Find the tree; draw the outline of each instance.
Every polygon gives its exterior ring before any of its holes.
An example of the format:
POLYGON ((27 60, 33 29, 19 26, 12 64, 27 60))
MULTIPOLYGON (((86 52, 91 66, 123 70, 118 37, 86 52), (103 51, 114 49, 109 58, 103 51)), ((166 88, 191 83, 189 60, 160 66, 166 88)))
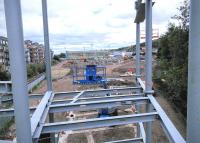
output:
POLYGON ((189 29, 189 11, 190 7, 189 2, 188 0, 184 0, 183 4, 178 8, 179 12, 179 14, 174 16, 174 17, 171 18, 178 20, 179 21, 179 25, 184 29, 189 29))
POLYGON ((164 35, 163 34, 159 40, 160 44, 157 57, 158 65, 155 69, 159 70, 160 73, 158 77, 157 71, 154 72, 154 77, 155 81, 159 86, 158 85, 158 90, 160 91, 179 108, 184 115, 186 115, 187 95, 187 79, 188 51, 189 29, 189 5, 187 0, 184 0, 183 5, 182 5, 178 8, 179 12, 180 13, 176 15, 172 18, 178 20, 180 25, 176 25, 172 23, 169 24, 167 32, 164 35))
POLYGON ((60 53, 59 57, 62 58, 66 58, 66 54, 64 53, 60 53))
POLYGON ((60 59, 58 55, 54 55, 53 59, 57 61, 60 61, 60 59))
POLYGON ((1 81, 5 81, 10 80, 10 75, 7 71, 3 70, 2 64, 1 66, 0 64, 0 79, 1 81))

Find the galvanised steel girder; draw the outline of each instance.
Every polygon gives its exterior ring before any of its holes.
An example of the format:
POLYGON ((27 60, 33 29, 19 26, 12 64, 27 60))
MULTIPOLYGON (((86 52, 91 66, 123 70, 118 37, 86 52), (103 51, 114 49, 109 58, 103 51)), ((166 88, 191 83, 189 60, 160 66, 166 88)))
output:
MULTIPOLYGON (((5 117, 9 117, 10 115, 10 117, 13 116, 14 116, 14 108, 10 109, 1 109, 0 112, 0 118, 5 117)), ((33 114, 36 109, 36 107, 30 107, 29 110, 30 110, 30 114, 33 114)))
POLYGON ((75 103, 78 99, 79 98, 82 96, 84 96, 82 95, 86 92, 84 91, 81 92, 75 96, 71 102, 69 103, 75 103))
POLYGON ((141 122, 139 123, 140 131, 140 136, 142 137, 143 141, 143 143, 146 143, 146 135, 143 123, 141 122))
POLYGON ((139 143, 143 142, 143 138, 139 137, 140 138, 127 139, 114 141, 104 142, 105 143, 139 143))
MULTIPOLYGON (((121 88, 111 89, 107 89, 91 90, 85 90, 84 94, 81 96, 85 97, 100 96, 104 96, 108 94, 114 94, 118 93, 119 94, 127 94, 137 91, 135 90, 139 90, 142 88, 140 87, 127 87, 125 88, 121 88)), ((77 92, 59 92, 55 93, 54 99, 59 98, 61 99, 66 98, 74 98, 77 94, 81 93, 79 91, 77 92)))
MULTIPOLYGON (((13 95, 11 94, 7 95, 4 95, 0 97, 0 101, 3 102, 8 102, 13 101, 13 95)), ((28 94, 29 100, 38 100, 42 99, 44 95, 42 94, 29 94, 29 96, 28 94)))
POLYGON ((170 142, 171 143, 186 143, 186 142, 179 132, 178 131, 174 125, 164 111, 153 96, 152 95, 148 95, 148 99, 149 98, 151 103, 155 109, 158 113, 159 116, 158 116, 162 126, 170 142))
MULTIPOLYGON (((78 98, 80 99, 75 102, 77 103, 83 103, 81 102, 85 103, 87 102, 91 103, 99 101, 103 101, 107 100, 109 101, 117 99, 127 99, 134 98, 143 97, 143 94, 132 94, 130 95, 114 95, 110 96, 98 97, 82 98, 78 98)), ((14 116, 14 110, 13 108, 11 109, 1 109, 0 112, 0 117, 3 117, 14 116)), ((59 106, 62 105, 66 105, 68 104, 73 100, 69 99, 71 100, 66 100, 62 101, 62 100, 51 102, 51 105, 55 105, 59 106), (64 103, 66 104, 63 104, 64 103)), ((29 110, 30 108, 30 113, 33 114, 36 109, 36 107, 30 107, 29 110)), ((69 104, 72 106, 73 106, 73 104, 69 104)), ((108 104, 110 103, 105 103, 108 104)), ((111 104, 113 104, 112 102, 111 104)), ((77 104, 79 105, 81 104, 77 104)), ((109 104, 108 106, 110 106, 109 104)))
POLYGON ((17 143, 14 141, 10 141, 4 140, 0 140, 0 143, 17 143))
POLYGON ((124 87, 126 88, 121 88, 109 89, 93 90, 88 90, 84 93, 84 97, 93 96, 103 96, 113 94, 117 94, 115 93, 120 94, 128 94, 136 92, 136 91, 141 89, 141 87, 124 87))
POLYGON ((127 97, 129 98, 119 99, 105 100, 99 101, 87 102, 73 103, 57 105, 50 105, 50 109, 49 112, 52 113, 59 112, 76 111, 89 111, 102 108, 109 108, 123 106, 135 104, 140 104, 149 101, 148 98, 149 97, 127 97))
MULTIPOLYGON (((32 136, 35 132, 36 128, 37 128, 39 123, 40 123, 42 118, 44 118, 46 119, 46 115, 45 117, 43 116, 44 114, 45 108, 46 110, 48 105, 49 107, 48 103, 52 101, 50 100, 52 100, 54 95, 51 91, 47 91, 39 104, 36 109, 31 118, 31 128, 32 136)), ((47 113, 49 112, 47 111, 46 111, 47 113)))
POLYGON ((50 133, 66 131, 80 130, 96 128, 107 127, 117 125, 121 125, 137 123, 142 122, 150 122, 154 121, 157 117, 157 112, 153 112, 149 113, 145 113, 129 115, 118 116, 101 118, 88 119, 84 120, 72 121, 65 122, 49 123, 44 124, 42 131, 42 133, 50 133))
MULTIPOLYGON (((149 98, 150 102, 154 109, 158 112, 159 116, 158 115, 162 128, 163 126, 163 129, 170 142, 171 143, 186 143, 186 142, 182 136, 180 134, 174 125, 169 118, 165 112, 153 96, 151 94, 146 96, 149 98)), ((141 78, 137 78, 138 83, 140 84, 143 90, 145 90, 145 85, 143 81, 142 82, 141 78)))
MULTIPOLYGON (((105 96, 107 94, 124 93, 127 94, 129 92, 133 92, 137 90, 139 90, 142 88, 138 87, 128 87, 124 88, 108 89, 92 90, 85 90, 83 95, 85 96, 83 97, 99 96, 105 96)), ((77 94, 81 93, 81 91, 73 91, 71 92, 55 92, 54 99, 61 99, 66 98, 73 100, 74 97, 78 95, 77 94)), ((27 97, 29 97, 29 100, 38 100, 42 99, 44 95, 42 94, 31 94, 27 97)), ((7 95, 5 96, 1 96, 1 100, 4 101, 4 100, 6 101, 11 100, 13 99, 12 95, 7 95)))
MULTIPOLYGON (((126 97, 134 97, 132 96, 137 97, 141 97, 145 95, 142 93, 140 94, 134 94, 118 95, 114 95, 108 96, 98 97, 94 96, 96 97, 85 97, 81 98, 79 97, 76 101, 75 103, 80 102, 86 102, 87 100, 87 102, 91 101, 89 102, 95 101, 99 101, 109 99, 122 99, 126 97)), ((64 100, 54 100, 51 105, 62 104, 67 104, 71 102, 72 101, 74 100, 72 99, 66 99, 64 100)))
POLYGON ((80 93, 82 91, 74 91, 72 92, 57 92, 53 93, 56 95, 54 95, 54 99, 65 99, 65 98, 69 99, 73 99, 76 95, 80 93))

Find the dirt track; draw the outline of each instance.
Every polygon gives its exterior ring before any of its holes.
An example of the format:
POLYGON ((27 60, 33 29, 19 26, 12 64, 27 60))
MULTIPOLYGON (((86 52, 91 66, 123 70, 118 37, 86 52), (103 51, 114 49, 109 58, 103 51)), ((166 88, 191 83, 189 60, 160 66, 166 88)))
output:
MULTIPOLYGON (((66 72, 62 72, 64 71, 68 71, 70 70, 62 65, 66 63, 64 62, 61 63, 53 67, 52 70, 54 80, 53 81, 53 85, 54 91, 71 91, 73 90, 72 79, 69 74, 67 76, 64 74, 65 75, 61 74, 66 72)), ((156 98, 157 100, 170 118, 173 122, 177 128, 183 136, 184 138, 186 135, 186 129, 183 117, 182 117, 181 113, 178 112, 174 110, 174 109, 170 102, 165 99, 165 98, 161 96, 157 96, 156 98)), ((164 134, 160 125, 158 122, 154 122, 156 123, 153 123, 153 142, 156 143, 168 143, 167 139, 164 134)), ((111 65, 107 66, 107 74, 110 75, 118 76, 121 74, 117 73, 112 73, 113 69, 120 68, 124 68, 131 67, 133 64, 133 62, 128 62, 125 64, 123 63, 119 65, 111 65)), ((43 81, 41 85, 33 92, 35 93, 44 93, 46 89, 46 81, 43 81)), ((91 140, 91 134, 89 131, 86 135, 86 138, 82 137, 86 140, 91 140)), ((71 140, 71 136, 73 135, 70 135, 68 141, 70 142, 71 140)), ((79 135, 82 136, 82 135, 83 134, 79 135)))

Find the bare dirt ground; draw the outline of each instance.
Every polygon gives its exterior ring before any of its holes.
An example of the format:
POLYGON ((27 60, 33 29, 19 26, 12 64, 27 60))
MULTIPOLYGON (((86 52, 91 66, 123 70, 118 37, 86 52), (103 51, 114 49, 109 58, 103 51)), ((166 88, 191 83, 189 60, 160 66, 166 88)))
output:
MULTIPOLYGON (((91 130, 82 132, 65 133, 63 138, 62 139, 62 143, 73 143, 71 142, 79 143, 83 143, 87 142, 92 143, 99 143, 114 136, 114 130, 111 131, 107 128, 103 130, 101 129, 94 131, 91 130), (109 131, 112 133, 107 132, 109 131)), ((64 66, 67 62, 63 62, 59 64, 53 67, 52 66, 53 86, 54 91, 71 91, 75 89, 80 89, 80 87, 74 87, 72 84, 72 79, 71 75, 68 75, 69 69, 69 67, 64 66)), ((172 104, 163 97, 158 95, 156 98, 157 100, 180 132, 185 138, 186 134, 186 130, 184 118, 183 118, 181 113, 176 111, 173 107, 172 104)), ((122 63, 118 65, 116 64, 107 66, 107 75, 116 77, 120 75, 120 73, 112 71, 117 71, 117 69, 127 69, 131 67, 133 67, 134 63, 133 61, 127 61, 124 63, 122 63)), ((154 122, 153 125, 153 142, 156 143, 168 143, 167 139, 164 134, 160 125, 158 122, 154 122)), ((44 93, 46 90, 46 81, 43 81, 37 88, 37 89, 32 92, 34 93, 44 93)), ((125 128, 123 132, 126 132, 120 135, 120 132, 115 133, 122 137, 133 133, 134 132, 127 128, 125 128)), ((129 78, 125 78, 125 79, 134 80, 134 77, 127 77, 129 78)), ((126 137, 130 137, 132 136, 128 136, 126 137)), ((118 130, 120 129, 115 129, 118 130)))
MULTIPOLYGON (((185 120, 183 116, 180 112, 175 110, 172 104, 173 103, 171 103, 166 99, 162 96, 157 96, 156 98, 159 103, 164 110, 165 112, 171 120, 181 134, 185 139, 186 137, 186 125, 185 120)), ((160 129, 161 131, 161 127, 157 122, 153 130, 155 135, 159 135, 160 129)), ((161 140, 156 137, 158 136, 154 136, 155 139, 159 140, 161 140)), ((165 143, 162 141, 160 141, 160 143, 165 143)), ((160 138, 164 138, 161 136, 160 134, 160 138)))
MULTIPOLYGON (((70 71, 70 67, 67 67, 65 66, 66 62, 65 60, 64 62, 62 62, 52 67, 52 72, 53 90, 57 92, 70 91, 74 90, 73 89, 72 80, 71 75, 68 75, 68 74, 70 71)), ((47 86, 46 81, 45 79, 33 92, 34 93, 45 93, 46 89, 47 91, 47 86)))

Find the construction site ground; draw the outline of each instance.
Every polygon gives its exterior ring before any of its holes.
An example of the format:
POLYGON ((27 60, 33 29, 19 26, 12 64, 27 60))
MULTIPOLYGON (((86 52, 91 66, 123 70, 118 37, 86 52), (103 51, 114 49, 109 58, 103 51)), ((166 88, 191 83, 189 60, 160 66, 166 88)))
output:
MULTIPOLYGON (((117 140, 122 139, 133 138, 136 134, 135 125, 125 125, 123 126, 118 126, 95 129, 80 131, 68 132, 64 132, 60 133, 59 143, 101 143, 101 142, 117 140)), ((89 89, 93 88, 94 89, 98 88, 98 86, 84 86, 78 85, 74 86, 72 83, 72 77, 70 67, 67 63, 67 61, 64 61, 52 67, 53 89, 56 92, 68 91, 77 90, 89 89)), ((134 66, 134 62, 128 60, 118 64, 108 65, 106 66, 107 70, 107 74, 109 78, 114 78, 119 77, 125 81, 112 82, 112 85, 122 86, 123 85, 130 86, 134 86, 134 77, 120 77, 120 75, 129 68, 134 66)), ((177 128, 184 137, 186 136, 186 131, 185 122, 183 117, 181 113, 175 110, 170 102, 161 95, 157 95, 156 98, 162 107, 173 122, 177 128)), ((153 123, 153 143, 169 143, 158 121, 153 123)), ((92 112, 82 113, 78 112, 74 113, 78 119, 82 119, 89 118, 97 116, 97 112, 92 112)), ((32 93, 44 93, 47 89, 46 85, 46 81, 43 81, 32 93)), ((66 120, 70 120, 67 115, 59 113, 55 115, 56 120, 61 121, 66 120)), ((31 103, 34 104, 36 103, 31 103)))

